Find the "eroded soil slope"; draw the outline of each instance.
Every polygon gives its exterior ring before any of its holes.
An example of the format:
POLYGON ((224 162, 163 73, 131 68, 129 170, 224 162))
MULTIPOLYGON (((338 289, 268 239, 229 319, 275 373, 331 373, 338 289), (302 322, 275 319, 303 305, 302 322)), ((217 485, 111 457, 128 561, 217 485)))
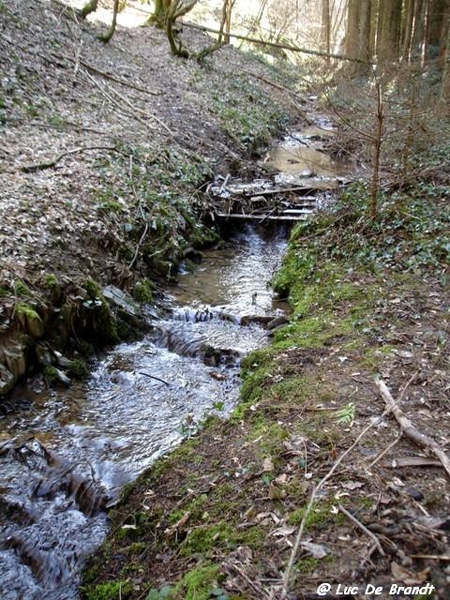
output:
MULTIPOLYGON (((63 347, 68 343, 74 325, 80 338, 87 323, 100 337, 88 342, 112 342, 122 335, 113 329, 101 340, 106 314, 94 316, 98 302, 103 302, 99 289, 108 283, 131 292, 138 284, 145 292, 143 299, 149 299, 153 281, 171 276, 177 262, 211 237, 199 220, 209 209, 201 187, 218 172, 248 168, 244 157, 261 151, 288 116, 287 103, 274 87, 263 83, 257 76, 273 77, 265 66, 228 46, 201 63, 172 58, 165 34, 154 28, 119 29, 108 46, 98 39, 105 25, 83 21, 75 11, 63 4, 48 1, 7 0, 1 4, 0 43, 1 196, 0 207, 1 263, 0 279, 1 321, 1 391, 5 394, 33 360, 35 340, 45 340, 57 321, 62 326, 58 337, 63 347)), ((212 43, 202 34, 185 32, 186 42, 194 52, 212 43)), ((57 348, 58 340, 52 340, 50 345, 57 348)))

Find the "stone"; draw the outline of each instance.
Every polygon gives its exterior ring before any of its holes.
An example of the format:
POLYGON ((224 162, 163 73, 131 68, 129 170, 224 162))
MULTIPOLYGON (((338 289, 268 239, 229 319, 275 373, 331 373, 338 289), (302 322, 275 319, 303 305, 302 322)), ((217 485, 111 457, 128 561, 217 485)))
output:
POLYGON ((289 323, 289 319, 283 316, 279 316, 272 319, 267 323, 267 328, 268 330, 272 330, 280 327, 289 323))
POLYGON ((27 366, 27 343, 23 340, 9 340, 3 348, 3 361, 6 367, 13 375, 15 381, 26 372, 27 366))
POLYGON ((130 296, 115 286, 109 285, 104 288, 102 293, 104 297, 109 303, 114 305, 120 308, 130 315, 135 316, 139 313, 139 307, 130 296))
POLYGON ((47 345, 43 344, 37 344, 35 348, 36 357, 38 361, 41 365, 46 366, 53 364, 54 360, 54 356, 52 351, 47 345))
POLYGON ((16 379, 9 369, 4 365, 0 363, 0 395, 6 395, 13 387, 16 381, 16 379))

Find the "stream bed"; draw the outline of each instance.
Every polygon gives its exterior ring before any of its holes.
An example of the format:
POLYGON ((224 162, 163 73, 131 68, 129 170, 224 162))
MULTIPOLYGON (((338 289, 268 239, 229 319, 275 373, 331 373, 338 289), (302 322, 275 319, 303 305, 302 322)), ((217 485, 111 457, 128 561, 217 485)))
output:
POLYGON ((116 500, 123 485, 133 480, 156 459, 196 431, 205 417, 212 412, 225 416, 236 406, 239 392, 239 363, 247 353, 268 343, 267 333, 259 323, 282 314, 285 307, 274 302, 268 283, 279 264, 286 245, 286 230, 261 230, 245 225, 221 249, 206 251, 203 262, 192 272, 181 272, 177 286, 167 289, 158 318, 153 320, 154 331, 139 342, 119 345, 97 364, 87 384, 77 384, 68 390, 25 392, 19 409, 3 419, 0 447, 0 513, 7 517, 0 525, 0 577, 3 600, 76 599, 82 561, 102 543, 108 528, 105 509, 116 500))
MULTIPOLYGON (((240 384, 239 371, 241 358, 270 341, 263 325, 275 317, 283 315, 287 307, 274 301, 269 282, 280 264, 287 242, 287 227, 267 224, 263 227, 240 224, 223 248, 205 251, 202 263, 192 272, 182 271, 177 285, 166 289, 163 301, 152 319, 153 331, 140 342, 119 345, 96 364, 89 382, 74 384, 69 390, 48 390, 43 383, 19 392, 14 411, 0 419, 0 579, 2 600, 73 600, 77 598, 83 561, 103 542, 108 530, 106 511, 118 498, 122 488, 156 460, 198 429, 209 413, 228 416, 238 402, 240 384)), ((331 161, 321 150, 321 143, 332 133, 327 122, 318 122, 318 126, 301 132, 292 132, 270 153, 271 166, 281 171, 272 181, 257 183, 258 194, 271 194, 270 186, 294 185, 320 192, 334 188, 351 169, 348 165, 331 161)), ((254 202, 254 184, 228 184, 228 178, 216 186, 227 202, 233 188, 254 202)), ((290 210, 305 218, 320 204, 315 195, 313 205, 303 197, 300 209, 290 210)), ((252 213, 252 217, 260 221, 265 219, 252 213)))

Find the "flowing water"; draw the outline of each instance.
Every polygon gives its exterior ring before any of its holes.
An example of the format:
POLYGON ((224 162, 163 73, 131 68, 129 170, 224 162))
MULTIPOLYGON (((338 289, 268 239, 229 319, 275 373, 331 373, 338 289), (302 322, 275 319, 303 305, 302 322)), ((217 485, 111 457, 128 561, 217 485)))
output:
POLYGON ((40 390, 22 392, 18 408, 3 419, 0 446, 0 514, 6 517, 0 524, 0 576, 2 600, 76 599, 82 560, 101 543, 107 532, 106 507, 115 501, 124 484, 133 479, 156 459, 195 431, 207 414, 214 411, 226 416, 236 404, 239 390, 239 361, 246 353, 267 343, 267 333, 258 323, 281 313, 283 308, 274 302, 268 283, 279 263, 286 244, 284 232, 266 232, 247 227, 232 237, 224 249, 207 251, 201 265, 193 272, 181 273, 178 285, 168 290, 152 333, 140 342, 118 346, 97 365, 89 382, 77 385, 64 392, 40 390))
MULTIPOLYGON (((206 251, 204 259, 195 271, 181 273, 177 286, 167 290, 152 332, 143 341, 118 346, 97 364, 88 384, 76 384, 66 392, 46 390, 43 383, 20 393, 13 412, 3 417, 0 438, 0 586, 2 600, 73 600, 77 598, 80 573, 84 558, 100 545, 108 529, 106 510, 116 500, 121 489, 154 461, 197 430, 203 419, 212 411, 227 416, 237 403, 239 388, 239 362, 245 354, 268 343, 267 332, 259 325, 281 314, 286 307, 275 303, 268 283, 279 264, 286 245, 285 231, 258 230, 248 227, 235 234, 223 249, 206 251)), ((349 165, 334 163, 321 151, 321 141, 329 135, 329 124, 320 122, 318 127, 290 134, 271 153, 270 162, 283 172, 273 178, 276 184, 307 182, 315 189, 347 174, 349 165)))

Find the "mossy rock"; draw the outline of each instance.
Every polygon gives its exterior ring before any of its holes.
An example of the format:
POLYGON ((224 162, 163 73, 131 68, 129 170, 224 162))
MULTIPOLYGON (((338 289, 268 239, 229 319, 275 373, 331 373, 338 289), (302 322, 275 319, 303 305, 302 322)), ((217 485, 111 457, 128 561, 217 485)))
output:
POLYGON ((41 338, 44 334, 44 323, 37 311, 29 304, 22 302, 16 307, 16 313, 21 326, 24 332, 35 338, 41 338))

